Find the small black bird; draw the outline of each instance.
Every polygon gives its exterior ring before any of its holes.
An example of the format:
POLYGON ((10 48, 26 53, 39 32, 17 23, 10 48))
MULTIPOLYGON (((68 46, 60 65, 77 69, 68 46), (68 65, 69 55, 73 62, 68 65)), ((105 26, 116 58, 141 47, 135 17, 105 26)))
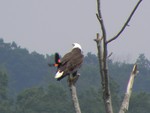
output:
POLYGON ((58 53, 55 53, 55 63, 53 64, 47 64, 51 67, 54 67, 52 66, 57 67, 57 70, 60 66, 61 65, 60 61, 61 63, 60 56, 58 53))

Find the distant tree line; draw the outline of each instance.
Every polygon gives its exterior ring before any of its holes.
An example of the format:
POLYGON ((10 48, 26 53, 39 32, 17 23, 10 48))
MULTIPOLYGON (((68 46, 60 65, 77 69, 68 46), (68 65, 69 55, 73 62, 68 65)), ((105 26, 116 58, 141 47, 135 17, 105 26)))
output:
MULTIPOLYGON (((15 42, 11 43, 6 43, 0 38, 0 112, 5 113, 74 113, 73 107, 70 98, 70 94, 67 87, 66 80, 68 79, 65 79, 59 82, 54 79, 54 75, 56 70, 55 68, 49 68, 47 64, 50 62, 54 63, 54 57, 53 53, 45 56, 36 52, 29 53, 27 49, 19 47, 15 42)), ((83 65, 80 71, 81 75, 76 85, 78 92, 79 100, 82 112, 85 113, 94 113, 105 112, 102 97, 102 91, 100 87, 99 89, 100 83, 99 84, 100 79, 98 69, 98 60, 95 54, 89 52, 85 56, 83 65)), ((150 61, 146 58, 144 54, 140 54, 137 59, 137 63, 139 68, 139 76, 136 78, 130 105, 128 113, 148 113, 150 110, 150 90, 149 86, 150 78, 149 74, 150 72, 150 61)), ((109 66, 111 79, 110 86, 111 86, 113 103, 114 111, 118 111, 120 103, 122 99, 122 94, 126 87, 126 84, 128 80, 128 76, 132 68, 133 64, 118 61, 118 62, 109 59, 109 66)))

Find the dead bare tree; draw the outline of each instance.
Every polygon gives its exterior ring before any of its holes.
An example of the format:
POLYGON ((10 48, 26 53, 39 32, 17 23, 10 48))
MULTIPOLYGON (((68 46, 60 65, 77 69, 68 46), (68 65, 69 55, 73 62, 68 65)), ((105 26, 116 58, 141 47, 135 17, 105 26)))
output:
MULTIPOLYGON (((118 33, 118 34, 108 40, 107 41, 106 31, 105 27, 104 22, 101 11, 101 4, 100 0, 97 0, 97 11, 96 15, 98 20, 100 24, 101 30, 101 35, 100 37, 98 32, 97 34, 97 38, 93 40, 95 40, 96 41, 98 53, 99 65, 100 69, 101 81, 102 86, 103 98, 105 106, 106 113, 113 113, 113 109, 112 105, 111 94, 109 85, 109 81, 108 66, 107 62, 108 56, 108 52, 107 45, 111 42, 117 39, 124 30, 128 24, 132 17, 139 5, 142 1, 143 0, 139 0, 138 2, 131 13, 127 20, 121 29, 118 33)), ((134 65, 132 73, 129 81, 128 86, 127 92, 123 101, 123 103, 120 109, 120 112, 118 113, 125 113, 128 109, 129 101, 131 93, 132 86, 134 79, 135 76, 132 75, 136 75, 137 69, 137 65, 134 65)))

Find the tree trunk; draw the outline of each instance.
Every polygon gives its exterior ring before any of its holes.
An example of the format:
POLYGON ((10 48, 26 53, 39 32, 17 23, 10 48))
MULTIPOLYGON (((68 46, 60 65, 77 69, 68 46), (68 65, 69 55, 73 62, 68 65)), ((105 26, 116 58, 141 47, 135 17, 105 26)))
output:
POLYGON ((73 84, 71 84, 70 87, 71 94, 73 103, 75 110, 76 113, 81 113, 80 106, 78 100, 76 89, 75 85, 73 84))
POLYGON ((80 74, 78 72, 76 76, 74 77, 76 78, 71 78, 69 75, 68 80, 68 81, 70 89, 72 100, 74 107, 76 113, 81 113, 80 107, 77 94, 75 83, 76 83, 78 79, 80 74))

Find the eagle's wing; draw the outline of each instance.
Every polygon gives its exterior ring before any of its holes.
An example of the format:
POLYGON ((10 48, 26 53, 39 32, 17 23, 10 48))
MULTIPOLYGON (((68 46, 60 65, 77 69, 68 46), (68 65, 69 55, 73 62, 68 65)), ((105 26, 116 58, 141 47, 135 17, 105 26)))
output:
POLYGON ((83 56, 80 52, 80 54, 77 54, 77 52, 74 52, 72 55, 71 60, 68 61, 66 68, 67 70, 66 71, 70 72, 74 73, 73 72, 77 71, 78 68, 80 68, 83 61, 83 56))
MULTIPOLYGON (((71 60, 72 56, 72 53, 70 52, 66 54, 65 54, 63 58, 62 57, 60 64, 61 62, 60 68, 59 66, 58 71, 62 72, 63 71, 66 69, 67 65, 67 63, 71 60)), ((64 74, 65 74, 65 73, 64 72, 64 74)))

